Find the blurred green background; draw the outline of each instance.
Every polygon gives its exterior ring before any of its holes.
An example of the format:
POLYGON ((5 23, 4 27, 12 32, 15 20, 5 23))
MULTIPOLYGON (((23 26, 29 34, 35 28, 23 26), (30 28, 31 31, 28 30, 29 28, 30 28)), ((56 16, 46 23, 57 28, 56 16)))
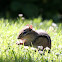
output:
POLYGON ((62 62, 62 22, 61 24, 62 20, 62 1, 60 0, 0 0, 0 62, 62 62), (26 24, 32 25, 33 25, 33 26, 35 30, 40 30, 38 29, 44 30, 50 35, 51 39, 51 51, 49 54, 47 50, 45 53, 45 54, 40 55, 38 51, 36 51, 36 52, 31 49, 31 47, 30 47, 27 49, 24 48, 24 45, 20 46, 22 45, 17 45, 16 42, 19 41, 17 38, 18 35, 20 30, 24 28, 24 26, 28 25, 26 24), (61 22, 59 23, 54 23, 56 22, 61 22), (19 16, 20 15, 22 16, 19 16))
POLYGON ((42 20, 47 19, 53 19, 55 23, 56 22, 62 22, 62 1, 60 0, 0 0, 0 18, 4 18, 2 17, 7 18, 13 18, 13 19, 18 17, 18 14, 23 14, 24 17, 28 19, 31 18, 36 18, 40 16, 44 19, 42 20))

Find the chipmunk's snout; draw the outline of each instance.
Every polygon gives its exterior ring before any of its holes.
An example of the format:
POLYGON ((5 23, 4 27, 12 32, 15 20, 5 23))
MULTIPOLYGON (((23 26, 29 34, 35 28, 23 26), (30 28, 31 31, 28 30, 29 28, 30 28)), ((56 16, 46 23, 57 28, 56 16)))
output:
POLYGON ((19 34, 17 38, 17 39, 21 39, 22 38, 22 34, 19 34))
POLYGON ((20 39, 18 36, 17 39, 20 39))
POLYGON ((17 39, 21 39, 20 35, 19 37, 18 35, 17 39))

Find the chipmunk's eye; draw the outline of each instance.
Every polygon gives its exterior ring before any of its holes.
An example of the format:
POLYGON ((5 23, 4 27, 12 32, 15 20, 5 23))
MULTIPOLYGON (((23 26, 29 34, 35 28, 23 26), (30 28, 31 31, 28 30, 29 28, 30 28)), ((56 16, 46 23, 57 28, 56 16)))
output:
POLYGON ((26 34, 26 32, 23 32, 23 34, 26 34))
POLYGON ((23 34, 24 34, 28 33, 24 30, 23 34))

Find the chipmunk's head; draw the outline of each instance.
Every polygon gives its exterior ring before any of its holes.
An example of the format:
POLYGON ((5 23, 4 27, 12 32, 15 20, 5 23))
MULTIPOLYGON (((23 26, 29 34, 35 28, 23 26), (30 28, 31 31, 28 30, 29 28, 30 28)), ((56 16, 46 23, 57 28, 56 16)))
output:
POLYGON ((24 44, 22 43, 27 41, 26 40, 29 36, 28 37, 29 33, 30 33, 34 30, 32 30, 32 25, 28 26, 30 25, 26 25, 19 33, 18 37, 17 38, 18 40, 19 38, 21 42, 20 43, 20 44, 24 44))
POLYGON ((16 39, 21 39, 25 36, 29 34, 32 30, 32 25, 28 26, 30 25, 26 25, 19 33, 18 38, 16 39))

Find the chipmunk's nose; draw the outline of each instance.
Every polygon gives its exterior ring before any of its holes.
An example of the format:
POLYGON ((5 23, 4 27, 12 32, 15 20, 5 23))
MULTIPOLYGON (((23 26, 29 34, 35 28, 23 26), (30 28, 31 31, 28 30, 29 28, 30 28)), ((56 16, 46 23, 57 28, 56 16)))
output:
POLYGON ((18 36, 17 39, 20 39, 20 36, 18 36))

